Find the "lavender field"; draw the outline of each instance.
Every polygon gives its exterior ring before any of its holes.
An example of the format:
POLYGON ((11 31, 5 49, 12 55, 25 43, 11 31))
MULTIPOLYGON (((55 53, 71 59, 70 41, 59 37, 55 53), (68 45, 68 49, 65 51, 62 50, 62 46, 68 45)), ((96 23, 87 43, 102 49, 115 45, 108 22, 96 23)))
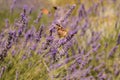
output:
POLYGON ((0 80, 120 80, 120 0, 0 0, 0 6, 1 4, 0 11, 0 80))

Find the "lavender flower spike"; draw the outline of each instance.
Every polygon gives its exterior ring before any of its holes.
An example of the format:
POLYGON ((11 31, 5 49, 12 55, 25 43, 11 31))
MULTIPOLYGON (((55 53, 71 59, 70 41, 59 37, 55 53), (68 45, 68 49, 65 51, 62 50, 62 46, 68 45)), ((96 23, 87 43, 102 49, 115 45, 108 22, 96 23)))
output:
POLYGON ((109 56, 107 57, 110 57, 108 58, 113 57, 113 55, 116 51, 118 47, 119 46, 115 46, 115 48, 114 46, 110 52, 109 51, 109 56))
POLYGON ((119 33, 117 41, 117 45, 119 45, 120 43, 120 35, 119 33))
POLYGON ((65 17, 60 21, 63 22, 71 15, 71 14, 74 9, 75 9, 76 5, 75 4, 71 6, 70 10, 66 13, 65 17))

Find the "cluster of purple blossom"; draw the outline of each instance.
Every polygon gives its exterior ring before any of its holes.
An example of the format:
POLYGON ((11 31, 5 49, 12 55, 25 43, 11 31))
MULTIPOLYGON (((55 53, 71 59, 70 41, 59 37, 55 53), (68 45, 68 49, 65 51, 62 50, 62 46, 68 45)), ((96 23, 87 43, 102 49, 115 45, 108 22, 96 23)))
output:
MULTIPOLYGON (((118 59, 119 53, 120 36, 118 33, 114 41, 115 41, 114 45, 110 46, 109 47, 110 43, 105 41, 102 35, 102 32, 98 31, 96 31, 90 26, 91 24, 89 20, 89 16, 93 14, 97 16, 99 12, 95 12, 96 9, 100 7, 100 3, 94 5, 87 10, 85 8, 85 4, 81 4, 79 8, 77 14, 79 15, 71 16, 71 15, 74 10, 76 7, 76 5, 71 5, 69 9, 64 15, 60 16, 61 15, 56 16, 56 12, 55 14, 53 22, 49 24, 51 25, 46 26, 43 24, 41 24, 38 30, 36 30, 36 26, 32 24, 31 29, 29 24, 30 20, 29 17, 32 13, 32 9, 28 9, 29 7, 25 5, 23 9, 23 11, 20 15, 20 17, 16 20, 14 24, 10 24, 9 19, 5 20, 5 25, 6 27, 2 29, 2 31, 0 34, 0 63, 4 62, 5 58, 11 53, 13 57, 20 53, 20 51, 24 50, 26 52, 21 56, 22 61, 30 57, 34 54, 40 55, 44 60, 46 64, 47 68, 48 74, 51 74, 51 78, 53 79, 70 80, 115 80, 120 79, 120 67, 119 69, 120 63, 118 62, 114 62, 118 59), (70 29, 67 36, 63 38, 58 38, 57 35, 56 24, 59 24, 66 28, 68 25, 70 29), (56 71, 57 74, 53 74, 52 71, 56 71), (113 63, 109 61, 114 60, 113 63)), ((43 15, 41 12, 33 23, 35 24, 39 23, 43 15)), ((6 66, 1 67, 0 65, 0 77, 1 79, 2 75, 7 68, 6 66)), ((13 4, 13 5, 17 2, 15 0, 13 4)), ((13 11, 13 7, 12 5, 11 10, 12 11, 13 11)), ((18 74, 16 77, 19 78, 18 74)))

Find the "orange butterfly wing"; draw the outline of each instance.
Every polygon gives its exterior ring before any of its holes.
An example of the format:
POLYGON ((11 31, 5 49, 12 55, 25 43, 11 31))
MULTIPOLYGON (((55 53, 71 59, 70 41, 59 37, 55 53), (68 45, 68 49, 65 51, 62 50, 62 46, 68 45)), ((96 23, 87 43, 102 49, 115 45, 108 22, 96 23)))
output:
POLYGON ((41 9, 42 13, 48 15, 49 11, 45 8, 41 9))

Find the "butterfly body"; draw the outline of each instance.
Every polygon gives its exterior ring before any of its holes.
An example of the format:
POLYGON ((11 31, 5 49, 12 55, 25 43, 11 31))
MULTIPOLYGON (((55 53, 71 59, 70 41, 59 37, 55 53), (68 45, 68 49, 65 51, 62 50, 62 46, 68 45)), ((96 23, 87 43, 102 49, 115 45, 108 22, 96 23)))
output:
POLYGON ((68 33, 68 31, 64 28, 59 25, 57 25, 56 29, 57 27, 57 33, 59 37, 59 38, 66 37, 68 33))

